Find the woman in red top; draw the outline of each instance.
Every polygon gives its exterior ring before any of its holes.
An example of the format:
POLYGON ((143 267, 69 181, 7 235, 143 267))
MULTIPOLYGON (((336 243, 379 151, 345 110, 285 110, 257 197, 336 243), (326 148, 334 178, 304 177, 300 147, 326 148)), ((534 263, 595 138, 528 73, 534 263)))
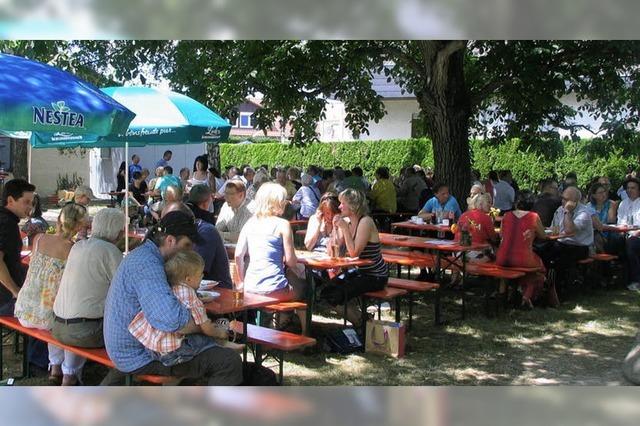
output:
POLYGON ((533 206, 534 198, 531 192, 523 191, 519 194, 516 204, 516 209, 505 214, 501 227, 502 241, 496 256, 496 265, 508 267, 522 267, 539 268, 536 272, 528 273, 517 281, 523 292, 522 301, 522 307, 529 309, 533 307, 532 302, 536 300, 544 286, 545 270, 542 260, 534 253, 532 245, 535 238, 547 239, 542 223, 537 213, 530 211, 533 206))
MULTIPOLYGON (((479 193, 467 199, 468 207, 468 211, 462 214, 458 221, 454 239, 459 242, 462 229, 468 229, 471 235, 472 244, 491 244, 496 246, 499 241, 499 237, 494 228, 494 221, 488 213, 491 208, 491 198, 488 194, 479 193)), ((471 262, 482 263, 492 260, 493 256, 493 249, 488 249, 483 251, 471 251, 467 253, 467 260, 471 262)))

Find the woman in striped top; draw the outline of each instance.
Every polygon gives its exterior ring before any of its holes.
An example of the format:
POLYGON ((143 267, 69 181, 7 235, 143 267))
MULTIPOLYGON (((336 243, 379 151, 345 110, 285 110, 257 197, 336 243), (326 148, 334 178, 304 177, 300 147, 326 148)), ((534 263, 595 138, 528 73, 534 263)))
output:
MULTIPOLYGON (((346 274, 344 283, 340 283, 333 293, 333 300, 336 304, 344 302, 346 293, 346 301, 357 297, 366 292, 380 290, 386 286, 388 279, 388 268, 382 257, 381 248, 377 227, 371 217, 367 215, 368 210, 366 196, 360 191, 350 188, 341 192, 339 196, 341 214, 334 217, 333 224, 338 233, 337 237, 340 244, 346 247, 347 256, 373 260, 373 265, 360 267, 353 273, 346 274)), ((352 324, 359 326, 361 319, 361 314, 354 304, 348 304, 347 309, 347 318, 352 324)))

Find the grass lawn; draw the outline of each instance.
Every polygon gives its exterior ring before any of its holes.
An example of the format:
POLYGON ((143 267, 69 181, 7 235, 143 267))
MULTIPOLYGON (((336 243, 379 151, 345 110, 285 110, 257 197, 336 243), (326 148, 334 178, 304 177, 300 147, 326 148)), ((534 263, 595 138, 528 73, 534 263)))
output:
MULTIPOLYGON (((398 360, 367 354, 345 356, 319 352, 314 355, 291 354, 285 368, 287 383, 293 385, 527 385, 536 384, 593 385, 626 384, 620 369, 621 362, 630 349, 636 335, 640 318, 639 295, 620 289, 609 289, 574 297, 557 309, 538 308, 532 311, 511 310, 497 318, 488 318, 484 315, 480 297, 473 298, 466 321, 455 320, 444 326, 434 327, 432 305, 419 304, 413 330, 408 339, 407 354, 404 359, 398 360)), ((447 305, 447 318, 457 317, 458 311, 455 306, 447 305)))
MULTIPOLYGON (((297 353, 289 354, 285 366, 285 380, 288 385, 541 385, 604 385, 627 384, 621 374, 620 366, 634 339, 640 318, 639 295, 622 289, 607 289, 576 296, 557 309, 536 308, 532 311, 511 310, 496 318, 486 318, 482 310, 482 299, 478 297, 470 298, 467 321, 456 320, 460 310, 450 302, 444 305, 446 318, 451 320, 446 326, 434 327, 432 303, 419 302, 415 310, 414 328, 408 337, 407 356, 399 360, 368 354, 339 355, 325 352, 318 347, 309 354, 297 353)), ((314 318, 314 330, 320 340, 324 329, 342 324, 326 310, 314 318)), ((89 364, 85 370, 85 384, 97 384, 106 372, 104 368, 89 364)), ((20 365, 10 349, 6 347, 5 377, 19 374, 20 365)), ((16 381, 17 385, 46 384, 46 378, 38 377, 16 381)))

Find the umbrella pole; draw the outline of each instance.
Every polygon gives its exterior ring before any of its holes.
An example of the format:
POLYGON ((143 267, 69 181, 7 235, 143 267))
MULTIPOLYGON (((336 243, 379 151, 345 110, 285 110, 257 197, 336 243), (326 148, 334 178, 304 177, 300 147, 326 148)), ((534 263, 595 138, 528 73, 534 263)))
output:
POLYGON ((31 178, 32 172, 32 151, 31 144, 27 142, 27 157, 28 167, 27 174, 28 172, 27 180, 30 184, 32 182, 31 178))
POLYGON ((128 189, 129 175, 129 166, 128 162, 129 154, 128 145, 128 141, 125 141, 125 166, 126 164, 125 173, 125 196, 123 199, 125 202, 125 248, 125 254, 127 254, 129 250, 129 237, 128 233, 129 223, 129 203, 128 199, 129 193, 128 189))

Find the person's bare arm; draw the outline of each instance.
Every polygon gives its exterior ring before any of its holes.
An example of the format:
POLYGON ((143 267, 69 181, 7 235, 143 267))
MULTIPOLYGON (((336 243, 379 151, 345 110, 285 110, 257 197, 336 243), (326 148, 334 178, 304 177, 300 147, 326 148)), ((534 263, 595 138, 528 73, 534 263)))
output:
POLYGON ((610 205, 609 212, 608 210, 607 224, 615 224, 617 221, 617 212, 619 204, 618 202, 612 201, 610 205))
POLYGON ((304 242, 306 249, 310 251, 314 248, 320 235, 321 221, 317 213, 310 217, 304 242))
POLYGON ((18 298, 17 297, 19 291, 19 288, 13 280, 5 263, 4 259, 4 253, 0 250, 0 282, 7 290, 11 292, 14 298, 18 298))
POLYGON ((545 232, 545 230, 543 225, 539 217, 536 219, 535 230, 535 235, 537 239, 542 239, 540 240, 549 239, 548 235, 545 232))
POLYGON ((290 224, 286 221, 283 220, 284 223, 281 226, 282 234, 284 249, 284 256, 285 264, 290 268, 295 268, 297 265, 297 257, 295 253, 295 249, 293 241, 293 236, 290 224))
POLYGON ((563 219, 564 233, 571 234, 575 233, 576 229, 573 216, 575 210, 577 206, 577 203, 573 201, 569 201, 564 205, 563 219))
POLYGON ((359 229, 354 240, 348 227, 348 224, 343 220, 338 221, 338 225, 342 232, 347 251, 350 257, 358 257, 365 247, 369 239, 371 232, 372 220, 367 217, 363 217, 357 225, 359 229))
POLYGON ((220 328, 216 328, 211 320, 205 322, 200 325, 201 332, 206 335, 211 337, 216 338, 224 339, 228 337, 226 331, 220 328))
POLYGON ((242 230, 239 237, 235 252, 235 261, 237 273, 238 278, 240 282, 244 282, 245 260, 245 255, 247 254, 248 248, 246 234, 245 229, 249 228, 245 225, 242 230))
POLYGON ((184 327, 179 330, 178 329, 178 333, 185 335, 187 334, 191 334, 198 333, 200 330, 200 326, 196 325, 193 319, 192 317, 184 327))

